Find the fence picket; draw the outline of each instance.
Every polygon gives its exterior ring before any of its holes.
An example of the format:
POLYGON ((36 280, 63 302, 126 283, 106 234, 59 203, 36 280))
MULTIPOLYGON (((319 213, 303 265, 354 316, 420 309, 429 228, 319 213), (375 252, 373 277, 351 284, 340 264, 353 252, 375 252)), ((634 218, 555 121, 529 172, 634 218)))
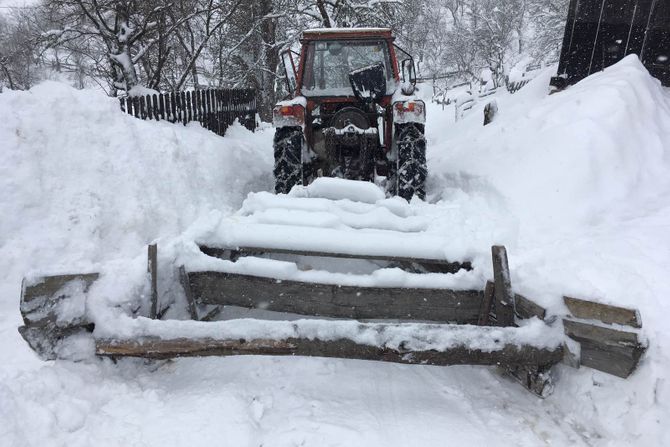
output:
POLYGON ((192 121, 192 113, 193 107, 192 109, 191 92, 187 90, 186 95, 186 101, 187 107, 186 105, 187 115, 187 119, 186 123, 192 121))

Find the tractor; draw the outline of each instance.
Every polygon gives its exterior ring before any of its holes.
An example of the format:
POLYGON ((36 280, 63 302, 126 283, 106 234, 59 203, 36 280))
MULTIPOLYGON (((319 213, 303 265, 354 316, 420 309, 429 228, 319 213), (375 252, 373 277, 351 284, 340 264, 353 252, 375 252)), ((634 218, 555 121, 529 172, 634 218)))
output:
POLYGON ((414 61, 411 55, 395 44, 391 30, 384 28, 326 29, 307 30, 302 34, 300 54, 287 50, 281 53, 289 94, 288 98, 276 104, 273 110, 275 193, 287 193, 296 185, 308 185, 316 178, 324 176, 376 182, 385 187, 388 194, 410 199, 414 196, 424 199, 426 176, 425 104, 415 96, 416 80, 414 61))

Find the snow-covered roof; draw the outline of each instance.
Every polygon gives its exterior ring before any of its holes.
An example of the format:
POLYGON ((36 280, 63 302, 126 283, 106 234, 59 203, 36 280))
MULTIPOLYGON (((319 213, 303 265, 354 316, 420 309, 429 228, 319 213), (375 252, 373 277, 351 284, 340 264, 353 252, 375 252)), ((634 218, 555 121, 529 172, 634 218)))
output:
POLYGON ((341 33, 364 32, 389 32, 392 30, 389 28, 382 28, 364 27, 359 28, 318 28, 308 29, 303 32, 306 33, 341 33))

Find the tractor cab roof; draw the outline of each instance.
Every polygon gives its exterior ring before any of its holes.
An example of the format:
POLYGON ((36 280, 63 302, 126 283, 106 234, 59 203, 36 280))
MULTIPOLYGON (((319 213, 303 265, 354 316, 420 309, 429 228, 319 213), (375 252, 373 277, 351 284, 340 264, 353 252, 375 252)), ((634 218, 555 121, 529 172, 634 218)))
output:
POLYGON ((324 40, 341 39, 393 39, 392 33, 390 28, 316 28, 303 31, 302 41, 324 40))

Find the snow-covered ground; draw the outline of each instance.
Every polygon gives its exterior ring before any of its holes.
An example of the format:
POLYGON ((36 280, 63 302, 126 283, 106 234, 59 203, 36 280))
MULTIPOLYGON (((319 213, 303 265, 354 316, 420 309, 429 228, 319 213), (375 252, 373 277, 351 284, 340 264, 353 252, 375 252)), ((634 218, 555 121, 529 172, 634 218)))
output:
MULTIPOLYGON (((0 101, 0 445, 247 445, 251 446, 402 445, 670 445, 669 331, 665 322, 670 281, 670 93, 648 75, 636 59, 631 57, 558 95, 547 96, 548 71, 514 95, 498 93, 499 115, 491 125, 482 127, 482 102, 455 124, 453 108, 428 105, 429 205, 418 201, 402 206, 404 220, 386 222, 432 238, 444 237, 443 253, 469 256, 485 272, 492 243, 508 246, 514 288, 558 314, 563 312, 560 296, 566 294, 639 308, 649 347, 638 371, 626 381, 593 370, 558 367, 555 394, 542 401, 488 368, 411 366, 331 359, 254 357, 189 359, 150 365, 137 361, 40 362, 18 334, 20 278, 34 272, 99 271, 107 274, 104 291, 118 303, 143 290, 147 242, 159 241, 161 266, 169 266, 187 238, 218 227, 238 209, 249 192, 272 189, 272 130, 252 133, 235 126, 224 140, 198 127, 140 121, 119 112, 116 102, 99 94, 47 82, 27 92, 3 92, 0 101)), ((356 226, 344 211, 326 208, 312 226, 356 226)), ((261 193, 247 200, 242 216, 261 202, 271 200, 261 193)), ((179 293, 163 289, 165 298, 179 293)))

